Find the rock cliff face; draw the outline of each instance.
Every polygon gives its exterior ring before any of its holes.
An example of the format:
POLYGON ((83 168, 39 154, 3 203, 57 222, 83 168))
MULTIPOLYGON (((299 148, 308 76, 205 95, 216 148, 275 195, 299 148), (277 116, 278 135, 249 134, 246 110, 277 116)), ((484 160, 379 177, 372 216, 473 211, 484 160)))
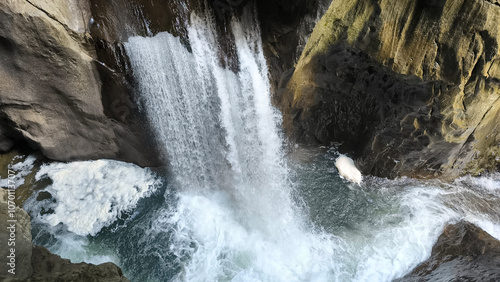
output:
POLYGON ((459 223, 447 226, 435 245, 433 247, 431 257, 427 260, 419 265, 410 273, 404 277, 395 281, 498 281, 500 278, 500 242, 480 228, 468 222, 462 221, 459 223))
POLYGON ((1 242, 9 242, 8 238, 14 238, 15 245, 9 246, 5 243, 0 249, 0 262, 2 265, 0 276, 0 281, 79 281, 83 282, 92 281, 124 282, 129 281, 123 274, 120 268, 112 263, 106 263, 98 265, 94 265, 85 263, 72 263, 68 260, 51 253, 43 247, 36 246, 32 245, 30 217, 24 210, 18 207, 13 204, 14 193, 10 193, 4 189, 0 189, 0 207, 2 211, 10 211, 0 213, 0 226, 2 230, 0 237, 1 242), (13 231, 14 237, 11 232, 2 232, 9 229, 12 224, 6 220, 16 220, 13 231), (12 262, 8 256, 12 256, 11 248, 15 248, 14 259, 12 267, 7 264, 12 262), (8 272, 9 269, 14 269, 12 273, 8 272), (12 210, 13 217, 9 217, 12 210))
POLYGON ((410 0, 348 0, 333 2, 327 12, 316 26, 292 75, 277 92, 278 104, 283 112, 285 130, 297 141, 310 144, 338 144, 341 151, 353 154, 365 174, 393 177, 404 175, 419 177, 452 177, 469 172, 475 174, 499 168, 500 164, 500 25, 500 6, 497 1, 463 0, 414 1, 410 0))
POLYGON ((0 4, 0 113, 3 150, 7 150, 14 145, 12 141, 26 140, 31 147, 41 150, 48 158, 56 160, 66 160, 108 158, 120 159, 144 165, 152 163, 146 151, 141 145, 143 132, 135 132, 134 121, 116 118, 125 112, 132 113, 131 109, 120 105, 120 99, 104 99, 103 90, 99 69, 107 69, 97 58, 93 41, 89 34, 90 6, 86 0, 52 1, 9 0, 0 4), (114 116, 110 115, 106 110, 111 108, 114 116))
MULTIPOLYGON (((498 27, 500 5, 498 1, 462 0, 457 1, 363 0, 334 1, 316 28, 293 72, 288 70, 293 66, 318 8, 330 1, 315 0, 295 2, 255 0, 262 24, 263 40, 276 102, 284 113, 284 128, 296 141, 312 144, 341 144, 340 149, 355 156, 364 173, 393 177, 401 175, 453 177, 463 173, 498 169, 500 162, 499 96, 500 66, 498 27)), ((134 82, 128 67, 128 60, 121 44, 131 35, 144 35, 167 31, 182 37, 190 11, 204 8, 198 1, 148 1, 144 0, 104 2, 95 0, 47 1, 11 0, 0 4, 0 151, 6 151, 23 141, 53 160, 112 158, 149 166, 159 165, 151 136, 134 98, 134 82)), ((232 11, 238 12, 249 0, 232 1, 216 0, 207 2, 215 10, 219 32, 224 35, 224 26, 232 11)), ((234 50, 228 37, 221 45, 221 52, 231 54, 234 50)), ((221 57, 221 64, 237 69, 236 62, 221 57)))
MULTIPOLYGON (((167 31, 182 38, 189 47, 185 29, 192 11, 205 9, 204 4, 197 1, 168 1, 132 0, 104 1, 93 0, 47 1, 9 0, 0 4, 0 152, 8 151, 14 146, 21 147, 26 145, 39 150, 50 159, 64 161, 109 158, 132 162, 144 166, 155 166, 160 164, 154 142, 144 118, 140 113, 134 89, 134 81, 122 43, 134 35, 153 35, 162 31, 167 31)), ((313 0, 291 4, 283 2, 257 1, 257 7, 261 12, 263 21, 267 41, 266 48, 269 58, 274 58, 270 65, 276 78, 283 69, 290 68, 296 58, 296 47, 301 38, 301 32, 293 32, 301 23, 301 18, 314 12, 319 1, 313 0), (287 38, 287 45, 275 38, 287 38), (274 52, 280 52, 279 56, 274 56, 274 52)), ((206 2, 214 11, 221 40, 221 54, 230 54, 221 58, 221 64, 236 70, 238 65, 235 61, 233 41, 225 30, 233 12, 237 14, 250 0, 233 1, 216 0, 206 2)), ((309 22, 309 28, 303 28, 308 33, 313 26, 309 22)))

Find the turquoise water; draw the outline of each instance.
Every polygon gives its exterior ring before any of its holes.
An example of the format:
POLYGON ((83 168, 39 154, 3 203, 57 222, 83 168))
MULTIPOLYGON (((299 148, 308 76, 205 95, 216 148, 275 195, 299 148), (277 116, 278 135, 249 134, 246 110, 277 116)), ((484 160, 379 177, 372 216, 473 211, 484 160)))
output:
POLYGON ((132 281, 313 281, 389 281, 403 275, 429 256, 432 246, 446 224, 465 219, 477 224, 494 236, 500 238, 500 177, 496 175, 479 178, 464 177, 451 184, 434 181, 422 182, 411 179, 389 180, 366 176, 362 185, 356 185, 339 178, 334 165, 337 154, 334 149, 298 150, 288 155, 294 189, 294 201, 300 208, 303 226, 289 229, 289 238, 268 236, 261 230, 250 230, 244 219, 238 216, 229 194, 223 191, 196 193, 185 193, 168 183, 168 175, 156 176, 163 179, 163 185, 150 196, 140 199, 135 208, 124 213, 111 225, 103 228, 95 235, 80 236, 68 231, 64 224, 51 226, 34 217, 33 224, 34 242, 75 261, 87 261, 97 263, 111 260, 118 264, 132 281), (265 260, 271 256, 274 266, 265 260))
POLYGON ((500 178, 499 174, 477 178, 465 177, 448 184, 437 181, 422 182, 410 179, 389 180, 365 176, 360 186, 339 177, 334 164, 338 154, 334 148, 307 149, 298 147, 285 151, 281 127, 281 115, 271 104, 270 88, 257 17, 252 9, 245 9, 240 19, 232 19, 225 30, 234 36, 234 55, 239 67, 236 72, 219 65, 221 50, 211 11, 192 14, 187 29, 189 48, 178 38, 165 32, 149 37, 130 37, 125 47, 137 85, 137 100, 150 124, 162 155, 168 162, 168 170, 155 172, 125 163, 107 160, 45 164, 36 174, 37 181, 51 182, 44 190, 36 192, 25 205, 32 216, 34 242, 76 262, 115 262, 132 281, 387 281, 404 275, 429 256, 433 245, 446 225, 464 219, 473 222, 500 239, 500 178))

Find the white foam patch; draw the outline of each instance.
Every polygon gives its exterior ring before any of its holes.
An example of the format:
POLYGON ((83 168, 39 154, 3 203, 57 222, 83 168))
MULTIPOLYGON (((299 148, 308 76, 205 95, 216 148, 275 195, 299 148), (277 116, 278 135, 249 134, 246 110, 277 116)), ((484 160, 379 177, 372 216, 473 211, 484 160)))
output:
POLYGON ((141 198, 148 196, 155 190, 159 183, 152 172, 148 169, 144 169, 132 164, 109 160, 97 160, 80 162, 47 164, 42 166, 36 176, 36 181, 46 177, 51 179, 53 183, 45 189, 55 200, 51 207, 54 212, 46 215, 39 215, 39 220, 52 226, 62 223, 67 226, 68 230, 79 235, 95 235, 104 227, 112 223, 124 212, 133 209, 141 198))
POLYGON ((21 159, 25 156, 15 156, 12 161, 8 166, 9 171, 13 171, 14 173, 12 178, 8 179, 9 178, 0 179, 0 187, 8 188, 9 184, 17 187, 24 184, 25 180, 25 176, 31 173, 33 168, 36 157, 32 155, 29 155, 22 161, 13 164, 17 159, 21 159), (11 182, 8 181, 14 181, 14 184, 11 182))
POLYGON ((163 214, 152 227, 157 232, 162 232, 167 225, 177 225, 172 247, 174 252, 180 254, 187 252, 192 252, 192 257, 180 279, 190 281, 327 281, 332 279, 332 273, 340 273, 343 271, 332 263, 337 253, 341 251, 343 244, 341 240, 331 235, 304 230, 295 226, 289 226, 287 233, 274 236, 263 232, 257 229, 250 229, 241 223, 233 207, 227 204, 231 201, 229 195, 224 192, 215 192, 207 196, 199 195, 181 194, 177 208, 174 212, 165 210, 163 214), (192 241, 196 242, 196 247, 193 247, 192 241))
POLYGON ((500 222, 493 222, 488 216, 482 215, 469 215, 464 218, 465 220, 470 222, 479 227, 496 239, 500 240, 500 222))
MULTIPOLYGON (((246 227, 226 192, 216 192, 206 195, 181 193, 175 210, 165 210, 152 226, 152 232, 164 232, 168 226, 176 226, 171 248, 181 258, 186 252, 192 255, 179 279, 189 281, 343 281, 389 281, 402 276, 430 256, 432 247, 446 225, 460 220, 465 216, 445 204, 445 198, 448 192, 439 187, 406 187, 394 200, 396 209, 379 218, 374 218, 374 225, 362 223, 341 238, 334 235, 315 231, 309 227, 303 228, 292 224, 285 227, 287 232, 272 234, 264 233, 260 230, 246 227)), ((482 226, 490 225, 490 230, 496 230, 500 225, 484 220, 482 226)))
POLYGON ((340 176, 354 183, 359 184, 361 183, 362 179, 362 175, 355 165, 353 160, 350 158, 344 155, 340 155, 337 159, 335 163, 335 165, 337 168, 339 172, 340 176))
POLYGON ((474 177, 468 176, 462 177, 456 180, 455 182, 459 182, 457 183, 464 182, 469 183, 476 188, 480 188, 488 191, 494 193, 500 193, 500 174, 497 173, 490 176, 484 177, 474 177))

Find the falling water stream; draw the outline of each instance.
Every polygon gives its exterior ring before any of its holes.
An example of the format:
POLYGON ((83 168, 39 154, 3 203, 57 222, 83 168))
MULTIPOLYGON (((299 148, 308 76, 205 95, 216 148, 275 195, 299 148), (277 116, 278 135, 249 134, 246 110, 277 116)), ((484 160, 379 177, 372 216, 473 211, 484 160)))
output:
POLYGON ((422 182, 410 179, 389 180, 366 176, 361 186, 349 183, 337 176, 334 162, 338 154, 333 147, 310 150, 298 148, 285 152, 280 131, 280 114, 271 104, 267 69, 255 13, 247 9, 239 19, 233 19, 230 26, 239 64, 237 73, 219 64, 219 44, 210 12, 191 15, 188 31, 189 45, 165 31, 152 37, 131 37, 125 45, 138 86, 139 99, 169 165, 168 173, 157 173, 130 164, 105 160, 43 165, 36 175, 38 181, 50 179, 50 185, 30 198, 25 205, 32 215, 34 241, 67 258, 95 263, 114 261, 132 281, 388 281, 402 276, 430 255, 431 249, 446 224, 465 219, 478 225, 495 237, 500 239, 500 175, 479 178, 463 177, 450 184, 433 181, 422 182))

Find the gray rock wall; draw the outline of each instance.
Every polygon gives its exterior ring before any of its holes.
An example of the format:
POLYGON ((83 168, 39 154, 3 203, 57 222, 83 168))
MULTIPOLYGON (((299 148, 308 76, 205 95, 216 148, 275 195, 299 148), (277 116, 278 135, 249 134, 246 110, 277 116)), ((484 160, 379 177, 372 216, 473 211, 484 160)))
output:
MULTIPOLYGON (((140 137, 144 135, 139 126, 132 126, 133 122, 115 118, 123 111, 117 99, 106 99, 107 94, 103 92, 100 70, 108 67, 98 60, 93 41, 89 33, 89 25, 91 16, 89 3, 85 1, 38 1, 10 0, 0 2, 0 115, 4 129, 3 140, 14 140, 17 144, 21 140, 26 140, 32 148, 41 150, 44 155, 50 159, 63 161, 108 158, 124 160, 142 165, 152 165, 155 161, 150 159, 140 137), (116 113, 114 117, 106 116, 105 107, 116 113)), ((132 114, 131 108, 124 108, 127 113, 132 114)))

